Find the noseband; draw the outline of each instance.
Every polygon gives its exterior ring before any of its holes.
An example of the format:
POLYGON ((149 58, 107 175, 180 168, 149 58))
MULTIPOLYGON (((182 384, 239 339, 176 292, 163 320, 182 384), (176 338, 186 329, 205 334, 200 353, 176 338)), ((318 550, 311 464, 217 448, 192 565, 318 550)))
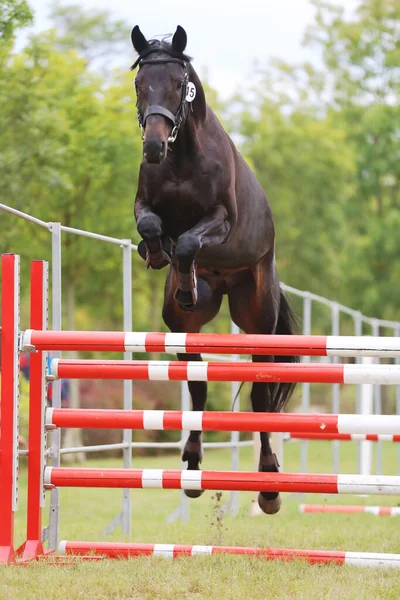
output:
MULTIPOLYGON (((176 115, 164 107, 159 105, 150 105, 142 114, 138 107, 138 120, 142 135, 142 139, 144 139, 145 135, 144 131, 147 118, 151 115, 157 114, 161 115, 167 119, 172 123, 173 127, 171 134, 168 138, 168 142, 173 143, 176 139, 181 125, 186 115, 188 102, 186 99, 188 87, 189 77, 186 67, 186 61, 181 59, 172 57, 152 59, 146 59, 139 57, 132 67, 133 69, 139 64, 139 69, 145 64, 160 64, 174 62, 182 65, 184 69, 184 76, 180 104, 176 113, 176 115)), ((160 51, 160 48, 153 48, 153 52, 160 51)))

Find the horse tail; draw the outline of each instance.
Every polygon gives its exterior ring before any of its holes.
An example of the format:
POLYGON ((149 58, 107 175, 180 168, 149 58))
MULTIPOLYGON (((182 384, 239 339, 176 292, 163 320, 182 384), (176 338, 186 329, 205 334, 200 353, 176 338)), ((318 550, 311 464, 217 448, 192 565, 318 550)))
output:
MULTIPOLYGON (((277 324, 275 333, 282 335, 293 335, 297 329, 298 323, 298 318, 281 287, 280 292, 280 306, 277 324)), ((292 394, 296 385, 295 383, 276 383, 271 385, 271 407, 274 413, 282 411, 292 394)), ((279 356, 274 358, 275 362, 298 363, 300 358, 296 356, 279 356)))

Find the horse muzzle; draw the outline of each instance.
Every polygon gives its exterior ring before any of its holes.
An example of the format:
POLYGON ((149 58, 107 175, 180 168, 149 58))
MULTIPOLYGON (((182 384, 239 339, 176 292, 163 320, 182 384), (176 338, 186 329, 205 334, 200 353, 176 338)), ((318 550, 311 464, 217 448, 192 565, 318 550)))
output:
POLYGON ((146 161, 151 164, 159 164, 165 159, 167 151, 167 143, 160 139, 145 139, 143 146, 143 156, 146 161))

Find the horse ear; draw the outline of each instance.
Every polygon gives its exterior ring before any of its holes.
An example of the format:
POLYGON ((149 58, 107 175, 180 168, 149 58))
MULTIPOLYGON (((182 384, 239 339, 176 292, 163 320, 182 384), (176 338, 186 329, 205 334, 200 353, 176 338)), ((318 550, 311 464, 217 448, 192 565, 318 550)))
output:
POLYGON ((179 25, 178 25, 175 33, 172 40, 172 48, 176 51, 180 53, 183 53, 186 47, 187 43, 187 35, 184 29, 179 25))
POLYGON ((146 39, 140 30, 140 29, 137 25, 132 29, 131 36, 131 40, 134 48, 138 54, 140 54, 148 47, 148 43, 146 39))

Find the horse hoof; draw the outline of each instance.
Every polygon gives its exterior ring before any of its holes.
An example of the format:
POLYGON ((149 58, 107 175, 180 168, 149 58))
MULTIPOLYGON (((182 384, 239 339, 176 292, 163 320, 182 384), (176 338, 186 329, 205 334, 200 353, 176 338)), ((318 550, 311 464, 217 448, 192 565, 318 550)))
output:
POLYGON ((275 514, 279 511, 282 503, 281 498, 279 494, 276 498, 272 500, 268 500, 259 492, 258 499, 258 503, 261 510, 266 514, 271 514, 269 515, 275 514))
POLYGON ((204 492, 204 490, 184 490, 185 495, 190 498, 197 498, 201 496, 204 492))

